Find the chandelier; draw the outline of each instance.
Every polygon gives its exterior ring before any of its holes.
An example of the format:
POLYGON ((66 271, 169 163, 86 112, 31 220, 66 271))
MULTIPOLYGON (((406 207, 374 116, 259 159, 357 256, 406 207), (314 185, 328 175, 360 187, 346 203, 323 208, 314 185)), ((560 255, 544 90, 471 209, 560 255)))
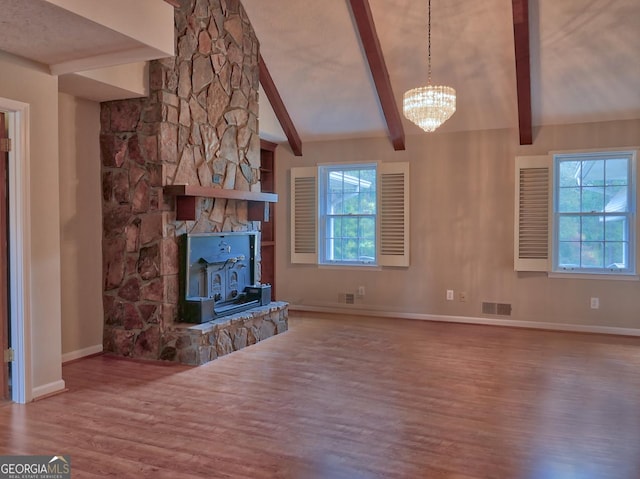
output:
POLYGON ((434 131, 447 120, 451 117, 456 110, 456 90, 448 86, 432 85, 431 76, 431 0, 428 3, 428 81, 426 86, 415 88, 405 92, 403 100, 403 112, 405 117, 425 131, 430 132, 434 131))

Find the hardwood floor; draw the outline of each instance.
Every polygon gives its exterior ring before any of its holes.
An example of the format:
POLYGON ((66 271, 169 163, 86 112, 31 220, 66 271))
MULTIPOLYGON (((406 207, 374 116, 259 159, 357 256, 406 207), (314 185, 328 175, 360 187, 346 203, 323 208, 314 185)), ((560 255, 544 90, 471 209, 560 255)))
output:
POLYGON ((122 478, 263 478, 326 479, 397 478, 636 479, 640 477, 640 339, 403 320, 290 315, 290 331, 197 368, 142 363, 102 355, 63 366, 69 392, 30 404, 0 407, 0 454, 71 454, 73 478, 115 477, 122 478))

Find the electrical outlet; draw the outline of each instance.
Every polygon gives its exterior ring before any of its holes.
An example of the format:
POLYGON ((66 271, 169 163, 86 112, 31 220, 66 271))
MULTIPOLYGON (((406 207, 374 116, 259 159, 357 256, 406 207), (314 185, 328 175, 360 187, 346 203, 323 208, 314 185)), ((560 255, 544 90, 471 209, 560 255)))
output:
POLYGON ((446 293, 446 300, 449 301, 453 301, 454 299, 454 290, 447 290, 446 293))
POLYGON ((359 286, 357 289, 357 295, 360 297, 364 297, 365 295, 365 286, 359 286))
POLYGON ((466 302, 467 300, 467 293, 465 292, 459 292, 459 296, 458 297, 460 302, 466 302))
POLYGON ((590 300, 590 305, 591 309, 599 309, 599 298, 597 297, 591 297, 590 300))

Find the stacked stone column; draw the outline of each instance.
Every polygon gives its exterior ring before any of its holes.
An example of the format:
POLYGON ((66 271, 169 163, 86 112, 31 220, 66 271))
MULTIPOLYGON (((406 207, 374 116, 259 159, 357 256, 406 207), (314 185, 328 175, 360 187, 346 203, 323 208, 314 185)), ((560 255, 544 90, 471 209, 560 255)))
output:
POLYGON ((258 229, 260 225, 247 220, 247 201, 202 199, 198 201, 196 221, 176 222, 174 199, 163 195, 163 185, 184 184, 259 192, 260 147, 258 132, 258 42, 239 0, 183 0, 175 15, 177 57, 151 62, 149 70, 149 98, 103 103, 101 111, 101 148, 103 204, 103 275, 105 320, 104 349, 125 356, 153 359, 176 359, 165 352, 176 350, 166 345, 176 340, 174 324, 178 318, 178 236, 188 232, 240 231, 258 229))

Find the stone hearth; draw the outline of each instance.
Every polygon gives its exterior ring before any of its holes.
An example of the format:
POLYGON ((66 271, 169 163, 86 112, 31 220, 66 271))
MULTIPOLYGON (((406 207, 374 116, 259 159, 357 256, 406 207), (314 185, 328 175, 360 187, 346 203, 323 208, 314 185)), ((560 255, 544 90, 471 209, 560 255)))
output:
MULTIPOLYGON (((148 98, 103 103, 101 107, 101 147, 103 214, 103 300, 105 313, 104 350, 128 357, 172 360, 201 365, 204 356, 212 359, 228 350, 226 336, 235 345, 244 345, 242 329, 247 331, 247 344, 264 339, 271 330, 276 334, 286 329, 286 305, 278 305, 278 319, 270 308, 262 312, 262 323, 275 324, 274 328, 258 326, 255 314, 243 328, 237 327, 238 317, 230 330, 217 325, 207 334, 195 332, 179 322, 178 310, 179 290, 178 236, 184 233, 260 230, 260 223, 249 221, 247 201, 207 198, 198 201, 196 221, 176 221, 175 198, 163 196, 163 186, 184 184, 259 192, 260 142, 258 134, 258 43, 246 13, 238 0, 180 0, 181 6, 175 9, 176 57, 151 62, 149 70, 150 94, 148 98), (202 338, 196 338, 198 333, 216 344, 215 351, 203 352, 202 338)), ((259 267, 255 277, 260 278, 259 267)))
POLYGON ((169 357, 160 359, 176 359, 182 363, 194 365, 201 365, 222 356, 251 345, 277 334, 287 331, 288 327, 288 304, 284 302, 273 302, 267 306, 262 306, 206 323, 195 325, 189 325, 185 323, 178 324, 165 338, 165 346, 163 352, 169 357))

